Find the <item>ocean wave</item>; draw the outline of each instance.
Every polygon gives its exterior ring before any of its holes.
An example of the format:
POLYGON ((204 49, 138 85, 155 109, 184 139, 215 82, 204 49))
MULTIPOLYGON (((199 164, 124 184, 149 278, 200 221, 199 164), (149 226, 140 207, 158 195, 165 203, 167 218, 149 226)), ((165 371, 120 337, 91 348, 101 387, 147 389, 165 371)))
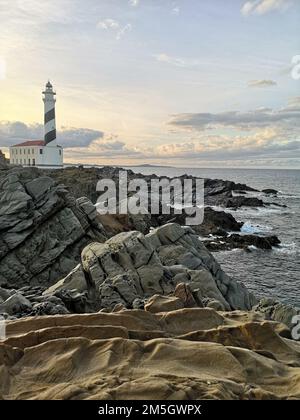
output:
POLYGON ((292 242, 290 243, 283 243, 278 246, 279 247, 274 247, 273 250, 279 253, 288 254, 294 254, 298 253, 299 249, 299 248, 296 242, 292 242))
POLYGON ((237 215, 242 217, 249 216, 263 216, 271 214, 283 214, 281 215, 295 213, 290 210, 291 209, 275 207, 267 206, 269 207, 264 207, 250 208, 244 207, 240 208, 237 210, 228 209, 227 211, 236 216, 238 216, 237 215))

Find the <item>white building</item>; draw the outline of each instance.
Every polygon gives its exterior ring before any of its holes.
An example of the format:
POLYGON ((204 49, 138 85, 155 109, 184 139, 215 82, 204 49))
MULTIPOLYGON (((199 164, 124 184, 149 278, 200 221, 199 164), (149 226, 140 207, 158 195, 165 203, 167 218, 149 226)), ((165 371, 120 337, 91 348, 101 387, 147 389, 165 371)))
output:
POLYGON ((45 136, 43 140, 26 141, 10 147, 10 163, 25 166, 35 166, 39 168, 55 169, 56 168, 63 168, 63 148, 57 144, 56 135, 55 102, 56 103, 55 94, 52 84, 49 81, 46 86, 46 90, 43 92, 44 110, 44 117, 45 136))

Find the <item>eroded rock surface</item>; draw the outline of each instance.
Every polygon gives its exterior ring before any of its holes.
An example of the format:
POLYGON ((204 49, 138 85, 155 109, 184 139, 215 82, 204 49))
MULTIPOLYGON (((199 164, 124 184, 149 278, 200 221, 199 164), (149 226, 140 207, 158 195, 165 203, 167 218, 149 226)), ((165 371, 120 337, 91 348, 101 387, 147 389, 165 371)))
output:
POLYGON ((103 227, 97 220, 96 209, 87 198, 74 199, 62 185, 57 185, 53 179, 44 175, 36 169, 14 168, 0 173, 0 286, 20 288, 25 285, 46 284, 52 284, 66 275, 79 263, 81 249, 88 243, 95 240, 102 241, 106 239, 103 227))
POLYGON ((156 294, 165 295, 172 294, 179 283, 187 283, 200 302, 204 298, 210 298, 219 301, 225 309, 251 309, 256 302, 255 298, 243 285, 236 282, 225 274, 217 262, 190 228, 183 228, 176 224, 168 224, 154 230, 149 234, 145 236, 139 232, 120 233, 104 243, 92 243, 85 248, 82 253, 82 264, 84 273, 90 284, 94 285, 101 307, 111 309, 120 302, 128 308, 132 308, 133 303, 136 299, 147 298, 156 294))
POLYGON ((279 323, 264 321, 262 314, 248 312, 219 312, 206 308, 194 308, 154 314, 150 312, 136 310, 82 315, 46 316, 15 321, 7 323, 7 338, 0 346, 0 399, 64 399, 68 400, 83 399, 111 400, 134 399, 152 400, 227 399, 245 400, 262 399, 300 399, 300 344, 285 338, 286 328, 279 323))

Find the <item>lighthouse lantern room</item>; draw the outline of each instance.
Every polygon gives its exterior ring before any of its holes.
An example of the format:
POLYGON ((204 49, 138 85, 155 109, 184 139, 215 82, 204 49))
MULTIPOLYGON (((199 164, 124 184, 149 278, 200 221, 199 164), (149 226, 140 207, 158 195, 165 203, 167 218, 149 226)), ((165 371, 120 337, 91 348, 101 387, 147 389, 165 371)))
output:
POLYGON ((63 148, 57 144, 56 131, 55 105, 56 101, 56 93, 53 89, 52 85, 49 80, 43 93, 44 111, 44 140, 31 140, 20 143, 10 147, 10 163, 15 165, 30 166, 34 166, 39 168, 50 169, 63 168, 63 148))

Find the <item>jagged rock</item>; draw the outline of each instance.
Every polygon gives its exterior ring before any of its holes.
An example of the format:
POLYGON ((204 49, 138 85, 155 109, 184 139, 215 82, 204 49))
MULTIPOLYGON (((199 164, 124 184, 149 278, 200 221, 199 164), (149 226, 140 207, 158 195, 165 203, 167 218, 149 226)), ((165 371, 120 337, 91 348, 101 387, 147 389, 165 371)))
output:
POLYGON ((88 287, 84 273, 81 264, 79 264, 63 279, 56 283, 45 291, 42 295, 47 296, 52 295, 59 291, 64 290, 72 290, 76 289, 80 293, 88 291, 88 287))
POLYGON ((219 238, 215 238, 205 241, 206 247, 211 251, 221 251, 235 249, 239 248, 244 249, 250 252, 251 250, 251 246, 259 249, 268 250, 272 250, 273 247, 279 246, 281 242, 277 236, 269 236, 247 235, 231 234, 224 237, 219 238))
POLYGON ((170 296, 154 295, 146 302, 145 307, 145 311, 153 313, 168 312, 177 310, 182 309, 184 308, 184 304, 182 300, 179 298, 175 296, 170 296))
POLYGON ((278 191, 274 189, 266 189, 262 190, 263 193, 269 195, 277 195, 278 193, 278 191))
POLYGON ((137 298, 133 301, 132 306, 133 309, 144 310, 145 300, 140 298, 137 298))
POLYGON ((178 283, 176 287, 174 292, 174 296, 180 299, 183 303, 185 308, 191 308, 196 307, 198 306, 194 298, 193 294, 189 285, 185 283, 178 283))
POLYGON ((126 308, 122 303, 120 303, 116 305, 115 306, 111 312, 113 313, 120 312, 121 312, 127 309, 126 308))
POLYGON ((266 317, 266 319, 271 320, 282 323, 286 325, 291 329, 295 326, 292 322, 292 318, 297 315, 300 315, 300 309, 291 307, 291 306, 279 302, 274 299, 270 298, 264 298, 252 309, 258 312, 263 313, 266 317))
POLYGON ((52 284, 68 274, 80 261, 80 252, 88 243, 94 240, 102 241, 106 239, 103 227, 96 219, 97 213, 92 204, 86 199, 82 198, 76 201, 63 186, 59 185, 36 168, 22 168, 16 167, 0 173, 0 285, 17 288, 30 284, 52 284))
POLYGON ((103 243, 92 243, 85 248, 82 253, 82 265, 86 275, 94 285, 101 307, 113 309, 116 304, 121 303, 128 308, 132 308, 135 301, 156 295, 166 295, 173 293, 178 283, 187 283, 198 301, 206 297, 217 300, 227 309, 251 309, 256 302, 254 296, 248 292, 245 286, 236 282, 227 276, 213 257, 190 228, 183 228, 175 224, 168 224, 155 230, 146 236, 138 232, 123 233, 116 236, 103 243))
POLYGON ((64 315, 70 313, 64 305, 60 304, 53 303, 49 301, 45 302, 39 303, 33 306, 32 313, 29 315, 34 316, 57 315, 64 315))
POLYGON ((13 296, 16 292, 15 290, 11 290, 5 289, 0 287, 0 304, 6 301, 9 297, 13 296))
POLYGON ((69 311, 72 313, 85 313, 92 312, 91 308, 89 305, 87 293, 80 293, 76 290, 60 290, 55 293, 55 297, 59 298, 67 309, 69 311))
POLYGON ((215 299, 205 298, 204 297, 203 302, 204 306, 215 310, 218 311, 225 311, 225 308, 223 304, 219 301, 215 299))
POLYGON ((256 197, 255 197, 233 196, 235 197, 229 197, 224 199, 217 203, 217 204, 227 208, 231 208, 236 209, 244 206, 247 207, 262 207, 264 206, 264 202, 260 199, 256 197))
POLYGON ((22 294, 18 293, 15 293, 15 294, 11 296, 5 301, 1 304, 0 305, 0 314, 2 313, 6 313, 10 315, 16 315, 24 313, 29 313, 32 308, 32 306, 29 300, 25 298, 22 294))

